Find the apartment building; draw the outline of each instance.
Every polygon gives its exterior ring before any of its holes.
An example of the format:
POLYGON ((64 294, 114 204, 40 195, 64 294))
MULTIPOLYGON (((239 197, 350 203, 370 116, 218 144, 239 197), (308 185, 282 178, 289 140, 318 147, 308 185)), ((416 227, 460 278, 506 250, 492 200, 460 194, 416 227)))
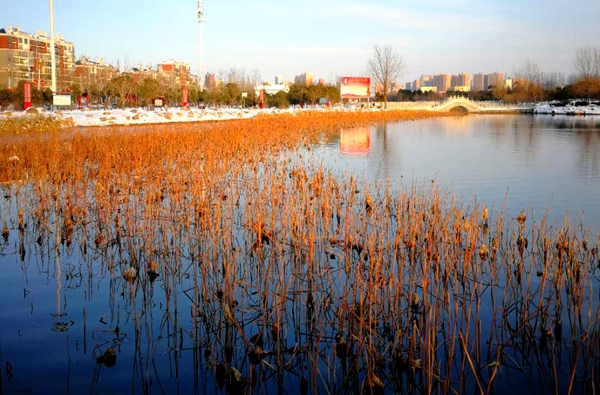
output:
POLYGON ((135 82, 139 82, 146 78, 158 79, 158 74, 156 70, 149 66, 144 67, 140 63, 138 65, 123 73, 129 75, 135 82))
POLYGON ((504 78, 504 74, 497 72, 484 74, 482 73, 475 74, 473 77, 473 84, 472 91, 484 91, 493 86, 502 87, 505 83, 504 78))
POLYGON ((78 83, 83 89, 95 86, 99 88, 106 86, 110 80, 119 75, 119 70, 115 67, 107 63, 102 59, 93 60, 83 55, 80 59, 75 62, 74 82, 78 83))
POLYGON ((494 73, 486 74, 486 88, 492 87, 500 87, 504 86, 504 73, 495 72, 494 73))
POLYGON ((172 60, 170 60, 158 64, 157 69, 157 78, 160 83, 172 86, 177 86, 181 87, 186 86, 197 85, 198 80, 196 76, 192 76, 189 63, 172 60))
POLYGON ((411 84, 411 90, 415 91, 419 91, 423 87, 429 87, 434 86, 434 77, 430 75, 421 75, 419 78, 414 80, 411 84))
POLYGON ((430 75, 421 75, 420 79, 419 77, 420 85, 422 87, 429 87, 434 86, 434 77, 430 75))
POLYGON ((314 74, 309 72, 298 75, 296 77, 295 75, 294 83, 298 85, 300 85, 309 86, 314 84, 314 74))
POLYGON ((438 93, 442 93, 447 91, 450 89, 451 85, 451 75, 446 73, 441 73, 443 74, 437 74, 435 75, 433 80, 434 84, 432 85, 436 86, 437 90, 438 93))
POLYGON ((473 81, 472 90, 475 91, 483 91, 487 89, 487 84, 486 86, 487 80, 484 74, 480 73, 473 75, 473 81))
POLYGON ((469 74, 463 72, 463 73, 452 75, 451 80, 451 85, 449 90, 455 92, 469 92, 471 89, 471 78, 469 74))
POLYGON ((451 90, 456 91, 466 92, 470 91, 471 83, 471 78, 469 74, 463 72, 456 75, 452 75, 451 84, 451 90))
POLYGON ((205 79, 205 88, 207 91, 211 91, 216 88, 217 88, 221 85, 222 85, 223 81, 217 78, 216 74, 210 72, 206 74, 205 79))
MULTIPOLYGON (((0 29, 0 88, 16 88, 20 81, 29 81, 38 89, 51 88, 51 41, 47 33, 38 31, 34 34, 21 31, 19 27, 10 26, 0 29)), ((61 36, 56 36, 54 46, 56 61, 56 79, 58 92, 66 92, 73 81, 75 66, 75 53, 73 43, 67 41, 61 36)))

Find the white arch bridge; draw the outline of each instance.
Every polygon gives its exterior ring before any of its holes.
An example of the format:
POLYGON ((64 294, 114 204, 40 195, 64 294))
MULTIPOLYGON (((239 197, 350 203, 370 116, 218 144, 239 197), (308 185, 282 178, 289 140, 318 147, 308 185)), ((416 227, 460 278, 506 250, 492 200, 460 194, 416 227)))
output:
MULTIPOLYGON (((493 101, 476 101, 466 98, 458 96, 452 96, 443 101, 403 102, 387 102, 387 108, 394 110, 415 110, 445 112, 456 111, 474 113, 497 112, 519 112, 532 110, 532 107, 522 106, 493 101)), ((375 106, 383 108, 385 103, 376 101, 375 106)))

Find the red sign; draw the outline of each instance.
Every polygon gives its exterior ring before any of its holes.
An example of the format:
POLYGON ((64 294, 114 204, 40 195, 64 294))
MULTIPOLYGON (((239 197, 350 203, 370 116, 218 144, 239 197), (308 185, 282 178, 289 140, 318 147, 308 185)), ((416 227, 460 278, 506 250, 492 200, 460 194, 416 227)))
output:
POLYGON ((24 85, 24 96, 23 94, 24 100, 24 110, 26 110, 31 107, 32 103, 31 87, 31 83, 29 82, 25 82, 24 85))
POLYGON ((183 87, 182 90, 182 105, 183 107, 187 106, 188 102, 188 89, 187 87, 183 87))
POLYGON ((371 89, 370 91, 371 84, 370 77, 341 77, 341 81, 340 88, 341 98, 351 99, 368 98, 371 96, 371 89))

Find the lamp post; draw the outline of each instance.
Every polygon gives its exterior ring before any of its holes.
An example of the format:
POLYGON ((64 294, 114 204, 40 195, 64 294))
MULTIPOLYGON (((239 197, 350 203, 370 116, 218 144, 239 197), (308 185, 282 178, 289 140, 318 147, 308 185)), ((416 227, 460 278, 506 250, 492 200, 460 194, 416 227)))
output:
POLYGON ((197 7, 198 7, 197 11, 198 23, 198 39, 199 61, 199 78, 200 92, 202 92, 204 85, 204 78, 202 70, 202 22, 204 22, 203 16, 204 12, 203 7, 203 0, 198 0, 197 7))
POLYGON ((53 0, 49 0, 50 18, 50 39, 51 71, 51 79, 52 77, 51 89, 53 94, 56 93, 56 62, 55 55, 54 32, 53 8, 53 0))

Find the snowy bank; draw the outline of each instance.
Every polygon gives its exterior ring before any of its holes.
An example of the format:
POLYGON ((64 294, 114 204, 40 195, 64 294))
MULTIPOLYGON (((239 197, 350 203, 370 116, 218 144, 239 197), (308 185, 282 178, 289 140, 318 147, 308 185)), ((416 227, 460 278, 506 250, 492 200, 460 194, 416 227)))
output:
MULTIPOLYGON (((89 109, 46 111, 42 109, 30 109, 26 111, 14 112, 8 111, 0 112, 0 120, 10 117, 17 117, 37 115, 44 115, 54 117, 65 121, 67 125, 80 126, 138 125, 145 124, 180 123, 242 119, 249 119, 261 114, 295 113, 305 111, 358 111, 357 107, 340 108, 342 107, 326 108, 319 108, 257 109, 240 109, 232 108, 210 109, 186 108, 163 108, 152 110, 140 108, 135 108, 104 110, 93 110, 89 109)), ((369 109, 364 111, 384 111, 380 109, 369 109)))

